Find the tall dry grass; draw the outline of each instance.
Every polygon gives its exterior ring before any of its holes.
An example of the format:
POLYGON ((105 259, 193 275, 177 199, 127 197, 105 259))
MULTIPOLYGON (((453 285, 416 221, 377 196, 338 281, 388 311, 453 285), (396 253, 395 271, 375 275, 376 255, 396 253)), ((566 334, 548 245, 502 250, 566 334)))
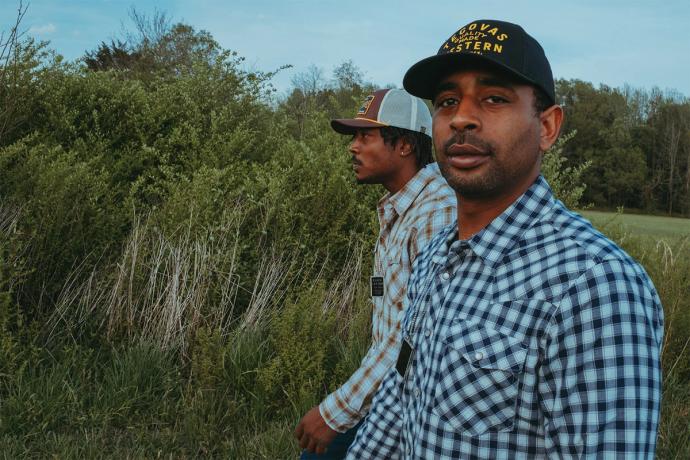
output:
POLYGON ((115 265, 102 266, 85 259, 70 275, 62 290, 53 314, 48 322, 49 341, 67 333, 76 335, 92 325, 111 339, 152 344, 163 350, 176 349, 186 354, 191 339, 200 327, 219 331, 223 336, 264 325, 278 312, 288 297, 323 282, 329 283, 321 304, 322 311, 335 311, 343 334, 348 330, 348 318, 357 286, 361 277, 363 248, 353 245, 339 274, 333 280, 324 280, 324 274, 329 264, 328 258, 301 254, 298 250, 269 247, 261 249, 255 279, 242 280, 238 271, 238 247, 241 241, 240 229, 244 216, 240 205, 227 214, 222 225, 200 231, 185 226, 167 236, 147 219, 135 217, 132 230, 115 265), (239 289, 249 294, 248 304, 239 306, 236 301, 239 289))
POLYGON ((680 459, 690 458, 690 256, 690 239, 686 238, 671 244, 661 240, 644 256, 649 260, 645 265, 653 278, 663 304, 665 317, 664 339, 662 348, 663 390, 661 418, 658 435, 658 448, 657 453, 659 458, 680 459))
MULTIPOLYGON (((78 332, 88 324, 94 325, 108 337, 132 342, 143 341, 155 345, 161 349, 177 349, 186 351, 196 329, 205 326, 227 331, 232 322, 241 281, 237 271, 237 251, 242 212, 230 212, 220 228, 196 232, 187 226, 167 235, 149 221, 137 217, 119 259, 115 265, 89 267, 86 261, 71 274, 60 295, 53 315, 49 321, 51 337, 70 331, 78 332), (88 277, 81 276, 86 269, 90 269, 88 277)), ((262 290, 256 295, 266 295, 262 290)))

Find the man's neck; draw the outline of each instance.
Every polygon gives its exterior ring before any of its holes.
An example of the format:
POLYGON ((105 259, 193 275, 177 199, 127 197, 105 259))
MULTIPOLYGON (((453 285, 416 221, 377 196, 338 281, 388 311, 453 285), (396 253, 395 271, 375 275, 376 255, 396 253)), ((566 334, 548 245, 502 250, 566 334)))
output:
POLYGON ((507 193, 502 194, 495 197, 476 199, 464 197, 456 192, 458 216, 458 235, 460 240, 467 240, 486 227, 516 201, 520 196, 526 192, 537 177, 519 187, 514 189, 507 193))
POLYGON ((381 183, 388 192, 389 192, 391 196, 395 194, 403 188, 421 169, 415 165, 413 167, 409 167, 403 168, 394 176, 387 180, 381 183))
POLYGON ((456 194, 458 205, 458 234, 460 240, 467 240, 487 226, 511 204, 509 202, 506 206, 503 202, 488 205, 486 201, 471 201, 456 194))

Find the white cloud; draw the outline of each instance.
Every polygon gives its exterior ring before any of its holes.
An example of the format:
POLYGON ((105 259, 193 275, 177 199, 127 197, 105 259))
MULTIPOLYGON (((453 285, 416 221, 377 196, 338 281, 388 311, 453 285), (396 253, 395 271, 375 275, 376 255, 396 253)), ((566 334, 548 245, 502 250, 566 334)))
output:
POLYGON ((42 35, 47 35, 55 32, 56 31, 56 27, 54 24, 50 23, 49 24, 39 25, 34 25, 30 27, 29 32, 29 33, 33 34, 42 35))

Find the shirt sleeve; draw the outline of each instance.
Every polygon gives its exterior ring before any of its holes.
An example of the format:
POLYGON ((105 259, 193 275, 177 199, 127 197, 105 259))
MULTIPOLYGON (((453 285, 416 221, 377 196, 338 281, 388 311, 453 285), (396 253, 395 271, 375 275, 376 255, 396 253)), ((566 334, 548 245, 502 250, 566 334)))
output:
POLYGON ((364 423, 359 429, 355 438, 348 451, 346 459, 351 460, 359 459, 384 460, 390 459, 394 460, 400 458, 401 443, 400 438, 403 408, 401 404, 401 396, 402 378, 395 368, 389 370, 373 398, 372 407, 364 423))
MULTIPOLYGON (((407 296, 403 293, 403 307, 400 315, 395 320, 390 333, 379 342, 371 345, 360 366, 344 384, 324 399, 319 407, 320 414, 329 427, 339 432, 344 432, 358 423, 368 412, 372 398, 382 379, 388 371, 396 362, 400 346, 400 322, 405 311, 407 296)), ((454 221, 455 208, 451 206, 439 207, 420 218, 421 225, 415 226, 417 230, 410 233, 411 237, 408 243, 410 266, 406 269, 411 271, 411 265, 416 257, 418 251, 424 248, 438 232, 454 221)))
POLYGON ((409 243, 408 252, 410 256, 411 266, 419 253, 430 243, 433 238, 450 224, 455 222, 456 209, 455 204, 452 200, 446 200, 439 204, 437 211, 433 213, 419 225, 419 229, 416 233, 415 237, 410 239, 409 243))
POLYGON ((390 334, 377 344, 372 345, 363 359, 360 366, 344 384, 325 398, 319 406, 319 410, 326 423, 335 431, 344 432, 358 423, 367 412, 372 397, 383 377, 394 364, 399 350, 399 332, 400 318, 394 326, 396 331, 390 334))
POLYGON ((539 372, 540 403, 545 414, 544 427, 547 453, 550 458, 654 458, 661 394, 661 377, 660 354, 663 331, 663 314, 658 296, 652 284, 644 274, 637 273, 617 260, 600 262, 581 275, 560 302, 547 330, 543 351, 544 363, 539 372))
MULTIPOLYGON (((372 401, 371 411, 358 431, 355 439, 349 449, 347 459, 359 459, 363 458, 380 459, 395 459, 399 458, 403 449, 401 432, 402 430, 404 409, 402 403, 402 394, 404 390, 403 379, 396 368, 392 368, 388 372, 381 383, 372 401)), ((406 296, 410 305, 417 296, 417 272, 413 270, 409 280, 406 296)), ((413 312, 409 310, 405 312, 401 327, 405 327, 413 312)))

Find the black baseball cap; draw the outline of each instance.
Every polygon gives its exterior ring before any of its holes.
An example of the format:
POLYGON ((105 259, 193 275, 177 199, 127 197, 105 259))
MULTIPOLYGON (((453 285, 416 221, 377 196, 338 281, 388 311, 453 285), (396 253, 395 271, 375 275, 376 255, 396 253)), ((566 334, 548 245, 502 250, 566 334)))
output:
POLYGON ((507 22, 487 19, 474 21, 459 29, 442 44, 436 55, 423 59, 412 66, 406 73, 403 80, 403 86, 411 94, 426 99, 432 99, 438 83, 450 73, 474 65, 488 65, 503 69, 520 80, 538 87, 544 91, 551 103, 555 103, 555 93, 553 77, 550 65, 540 44, 520 26, 507 22))

